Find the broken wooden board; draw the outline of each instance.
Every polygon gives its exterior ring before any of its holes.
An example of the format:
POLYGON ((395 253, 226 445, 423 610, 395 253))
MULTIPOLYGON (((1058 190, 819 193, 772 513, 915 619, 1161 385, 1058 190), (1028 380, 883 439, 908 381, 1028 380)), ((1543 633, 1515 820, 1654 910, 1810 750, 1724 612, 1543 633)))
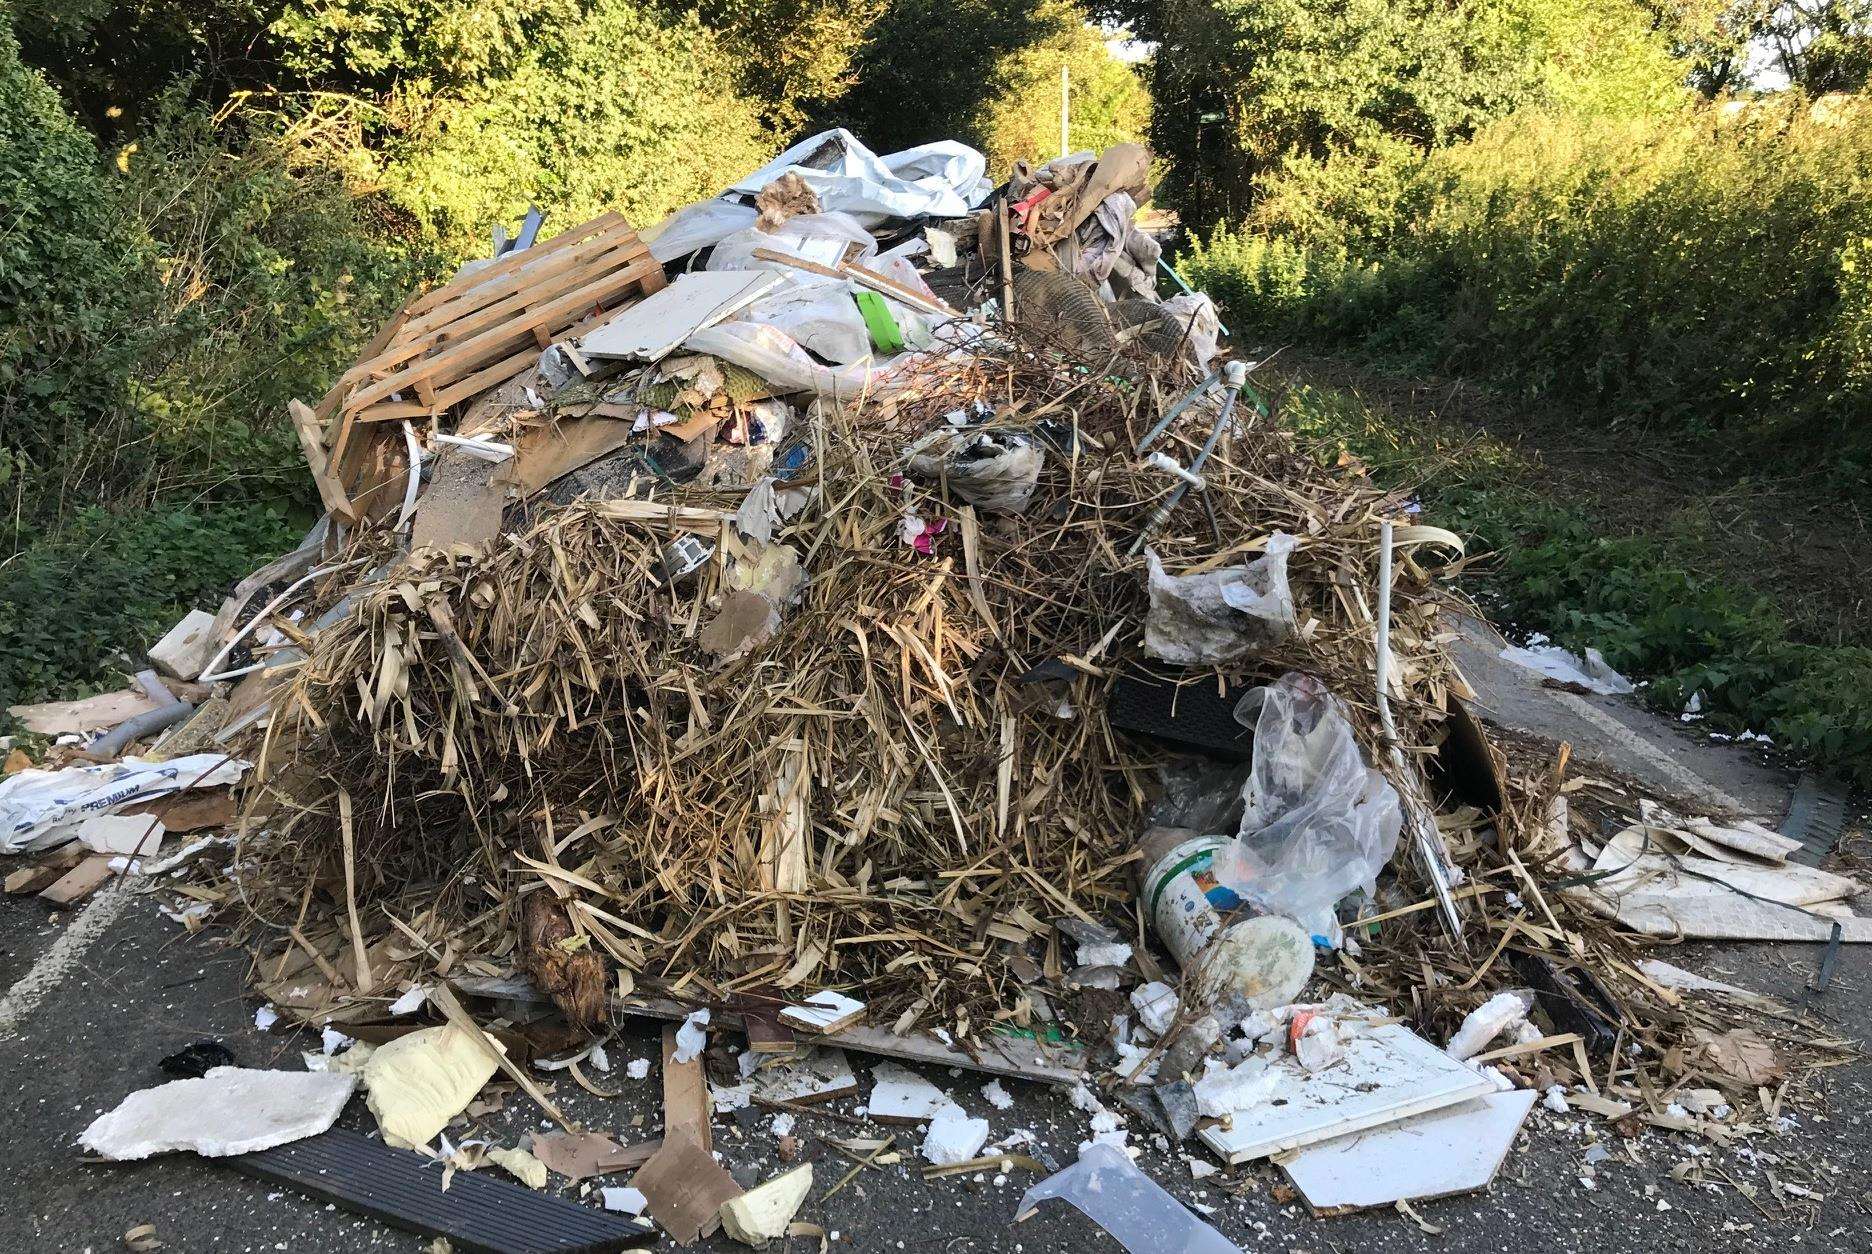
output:
POLYGON ((627 444, 633 436, 632 423, 611 418, 582 417, 529 427, 518 437, 516 457, 495 468, 490 482, 511 490, 516 497, 529 497, 558 479, 627 444))
POLYGON ((1316 1217, 1476 1191, 1486 1187, 1498 1171, 1538 1095, 1533 1089, 1493 1093, 1425 1114, 1314 1144, 1275 1159, 1316 1217))
POLYGON ((228 787, 174 794, 128 807, 118 812, 126 816, 148 816, 158 818, 166 830, 173 834, 184 834, 211 828, 221 828, 231 825, 237 816, 238 807, 228 787))
POLYGON ((629 1184, 644 1195, 649 1216, 679 1245, 689 1244, 719 1228, 721 1207, 744 1192, 708 1151, 689 1135, 666 1135, 660 1148, 632 1177, 629 1184))
MULTIPOLYGON (((1070 1085, 1086 1082, 1090 1074, 1081 1047, 1067 1043, 1043 1045, 1033 1037, 999 1033, 981 1044, 976 1055, 928 1036, 898 1036, 881 1027, 859 1026, 828 1035, 798 1034, 800 1045, 834 1046, 853 1051, 936 1066, 961 1068, 986 1074, 1049 1084, 1070 1085)), ((524 977, 511 975, 495 978, 457 977, 455 986, 472 995, 538 1002, 549 1000, 524 977)), ((612 1000, 613 1012, 667 1021, 681 1020, 695 1009, 670 999, 635 996, 612 1000)), ((714 1012, 710 1027, 742 1030, 741 1016, 722 1009, 714 1012)))
POLYGON ((418 501, 412 524, 411 551, 427 548, 449 549, 458 543, 483 548, 499 534, 507 500, 505 485, 494 482, 499 466, 455 447, 445 448, 435 460, 428 488, 418 501))
POLYGON ((1285 1083, 1266 1101, 1234 1113, 1228 1123, 1198 1128, 1202 1141, 1232 1164, 1262 1158, 1447 1107, 1495 1091, 1493 1079, 1448 1055, 1400 1025, 1390 1023, 1351 1038, 1342 1060, 1310 1076, 1288 1057, 1272 1064, 1286 1073, 1285 1083))
POLYGON ((85 858, 39 893, 40 898, 58 906, 68 906, 83 901, 104 885, 115 874, 110 870, 111 855, 93 854, 85 858))
POLYGON ((157 702, 137 688, 74 700, 10 706, 7 712, 29 731, 44 735, 57 736, 110 729, 135 716, 157 709, 157 702))

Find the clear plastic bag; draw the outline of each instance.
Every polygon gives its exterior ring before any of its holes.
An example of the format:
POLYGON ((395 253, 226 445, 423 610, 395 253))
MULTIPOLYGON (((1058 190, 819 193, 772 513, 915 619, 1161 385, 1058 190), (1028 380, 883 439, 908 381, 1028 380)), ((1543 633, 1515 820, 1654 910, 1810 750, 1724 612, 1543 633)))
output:
POLYGON ((1244 808, 1237 840, 1216 852, 1212 868, 1217 881, 1264 909, 1292 917, 1319 937, 1336 935, 1332 912, 1335 902, 1357 889, 1374 892, 1376 875, 1395 854, 1403 819, 1399 796, 1381 773, 1366 765, 1352 731, 1336 700, 1316 678, 1290 672, 1275 683, 1249 692, 1236 707, 1235 719, 1254 730, 1253 761, 1241 794, 1244 808))
POLYGON ((1263 555, 1248 564, 1183 576, 1169 576, 1153 550, 1146 549, 1150 606, 1146 621, 1145 652, 1155 659, 1186 666, 1207 666, 1238 660, 1292 633, 1297 622, 1287 571, 1288 557, 1298 543, 1293 537, 1277 531, 1268 538, 1263 555))

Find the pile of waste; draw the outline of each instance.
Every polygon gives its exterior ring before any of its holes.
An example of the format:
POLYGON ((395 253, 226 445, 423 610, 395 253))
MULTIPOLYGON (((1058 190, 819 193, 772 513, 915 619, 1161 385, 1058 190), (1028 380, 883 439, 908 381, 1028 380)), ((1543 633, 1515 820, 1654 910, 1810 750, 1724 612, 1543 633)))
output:
MULTIPOLYGON (((388 1141, 473 1167, 437 1136, 499 1069, 527 1083, 524 1053, 587 1055, 629 1016, 673 1021, 664 1087, 690 1067, 702 1110, 677 1111, 629 1190, 668 1234, 783 1235, 807 1188, 790 1171, 746 1194, 731 1181, 668 1199, 669 1181, 709 1173, 704 1040, 737 1029, 763 1059, 831 1046, 1066 1086, 1095 1129, 1079 1160, 1023 1202, 1065 1196, 1120 1236, 1136 1214, 1100 1214, 1102 1179, 1118 1175, 1156 1221, 1130 1249, 1234 1248, 1136 1172, 1121 1124, 1199 1140, 1226 1165, 1277 1155, 1319 1210, 1433 1195, 1371 1183, 1372 1128, 1508 1145, 1537 1098, 1722 1138, 1746 1133, 1768 1089, 1841 1044, 1809 1033, 1773 1046, 1746 1002, 1641 952, 1645 935, 1865 940, 1852 880, 1788 862, 1798 843, 1744 820, 1683 815, 1612 780, 1568 777, 1566 758, 1492 746, 1453 655, 1463 541, 1418 519, 1415 503, 1285 430, 1204 296, 1185 290, 1134 218, 1150 197, 1148 153, 1130 144, 1060 159, 989 186, 981 156, 952 143, 881 157, 834 130, 641 236, 614 214, 539 239, 539 216, 442 287, 414 296, 321 402, 292 412, 327 514, 301 547, 240 584, 218 616, 195 615, 157 649, 171 672, 108 750, 161 734, 144 758, 20 773, 0 786, 0 830, 14 850, 83 845, 113 873, 178 874, 186 926, 232 925, 271 1015, 360 1038, 353 1070, 296 1080, 318 1108, 289 1142, 319 1143, 360 1076, 388 1141), (228 830, 163 850, 163 806, 214 796, 228 830), (447 1076, 454 1096, 412 1113, 395 1087, 427 1067, 447 1076), (382 1029, 417 1012, 440 1020, 411 1036, 382 1029), (554 1028, 513 1008, 551 1002, 554 1028), (1328 1197, 1361 1176, 1371 1197, 1328 1197)), ((249 1102, 255 1074, 223 1068, 175 1083, 211 1086, 100 1119, 86 1142, 108 1156, 139 1157, 170 1104, 249 1102)), ((986 1163, 987 1123, 930 1105, 924 1154, 936 1168, 986 1163)), ((169 1147, 232 1155, 284 1149, 182 1138, 169 1147)))

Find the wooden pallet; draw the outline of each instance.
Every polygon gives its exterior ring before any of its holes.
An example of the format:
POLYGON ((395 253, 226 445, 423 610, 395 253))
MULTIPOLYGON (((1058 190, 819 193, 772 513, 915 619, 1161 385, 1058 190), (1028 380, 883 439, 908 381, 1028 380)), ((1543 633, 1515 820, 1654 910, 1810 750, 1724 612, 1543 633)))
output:
POLYGON ((409 300, 367 347, 357 365, 344 374, 313 411, 325 427, 326 465, 359 516, 378 518, 401 500, 402 438, 398 427, 371 426, 393 420, 433 417, 508 381, 533 365, 546 346, 582 333, 617 309, 666 286, 664 271, 621 214, 608 213, 409 300))

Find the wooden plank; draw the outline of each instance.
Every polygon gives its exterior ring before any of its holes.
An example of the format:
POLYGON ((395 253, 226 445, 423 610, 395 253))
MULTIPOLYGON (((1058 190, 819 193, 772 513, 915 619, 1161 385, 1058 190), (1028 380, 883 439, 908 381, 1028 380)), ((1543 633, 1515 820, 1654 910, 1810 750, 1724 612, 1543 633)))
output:
POLYGON ((713 1151, 710 1123, 713 1112, 712 1101, 700 1054, 682 1063, 675 1062, 677 1026, 665 1025, 662 1034, 662 1069, 665 1139, 678 1135, 694 1138, 705 1151, 713 1151))
POLYGON ((356 515, 346 495, 330 472, 327 457, 322 444, 322 432, 316 415, 312 409, 295 398, 288 401, 288 410, 310 472, 326 510, 345 523, 355 523, 356 515))
POLYGON ((344 403, 347 409, 358 409, 412 386, 421 377, 447 385, 460 376, 457 372, 470 371, 500 359, 530 341, 533 326, 553 328, 577 317, 583 310, 629 294, 647 275, 661 272, 661 264, 648 255, 625 269, 601 277, 576 290, 415 363, 385 379, 356 391, 344 403))
POLYGON ((38 897, 55 905, 68 906, 84 901, 114 875, 109 866, 111 855, 94 854, 87 857, 75 867, 40 892, 38 897))
POLYGON ((558 234, 525 250, 504 257, 470 275, 463 276, 417 297, 410 304, 407 311, 412 318, 434 309, 442 303, 455 300, 488 281, 507 276, 532 263, 542 256, 579 242, 600 231, 619 225, 630 225, 623 216, 615 212, 608 212, 558 234))

